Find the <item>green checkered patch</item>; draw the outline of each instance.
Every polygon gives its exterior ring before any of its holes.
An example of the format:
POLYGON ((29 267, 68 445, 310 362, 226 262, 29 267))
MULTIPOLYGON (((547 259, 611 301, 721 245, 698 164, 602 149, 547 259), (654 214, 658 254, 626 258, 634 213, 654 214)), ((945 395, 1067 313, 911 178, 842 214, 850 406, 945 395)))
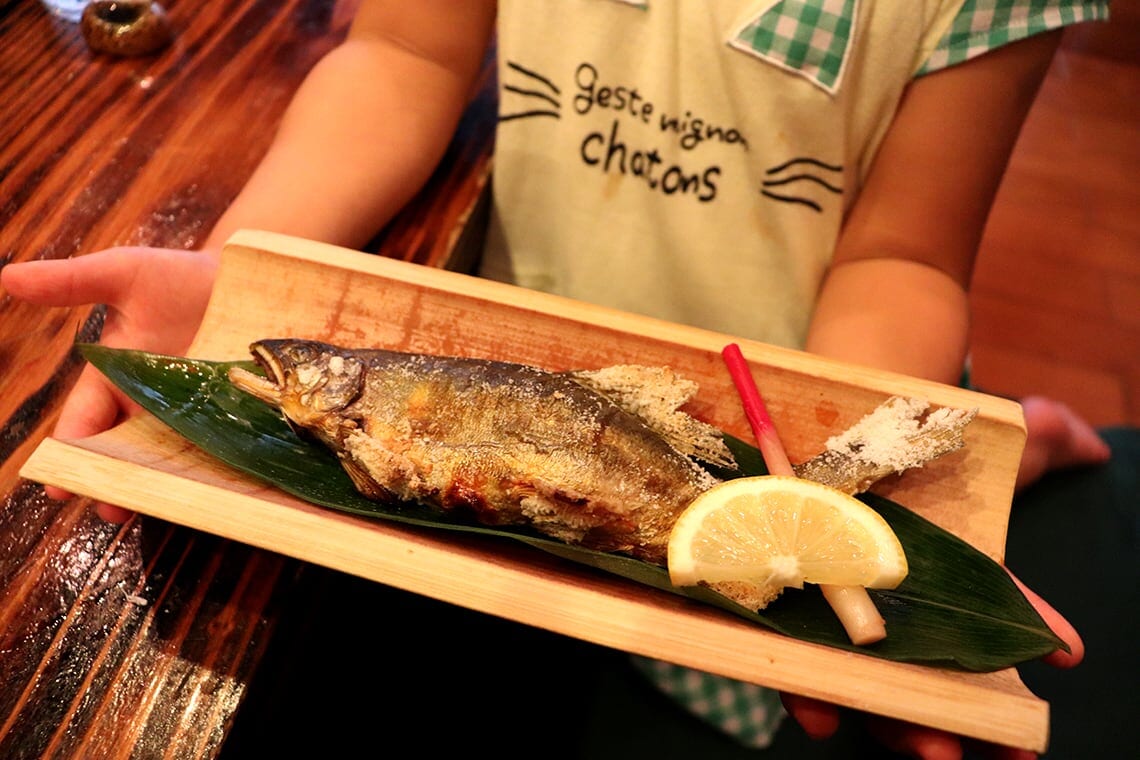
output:
POLYGON ((966 0, 950 27, 933 52, 917 73, 921 75, 946 68, 1007 44, 1042 32, 1085 21, 1108 19, 1108 0, 966 0))
POLYGON ((756 55, 803 76, 816 83, 829 92, 834 92, 841 76, 850 40, 853 34, 855 0, 782 0, 741 30, 730 43, 734 47, 756 55))
POLYGON ((777 691, 753 684, 683 667, 660 660, 631 655, 632 662, 639 671, 659 689, 698 717, 729 735, 743 745, 754 748, 768 747, 786 714, 777 691))

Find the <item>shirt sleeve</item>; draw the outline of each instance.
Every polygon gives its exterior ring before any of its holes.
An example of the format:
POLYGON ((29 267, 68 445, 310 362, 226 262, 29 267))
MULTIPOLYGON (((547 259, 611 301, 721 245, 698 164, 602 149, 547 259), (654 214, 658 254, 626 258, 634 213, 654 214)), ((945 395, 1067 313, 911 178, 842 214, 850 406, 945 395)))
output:
POLYGON ((916 73, 920 76, 963 62, 1009 43, 1028 38, 1036 34, 1081 22, 1108 19, 1109 0, 966 0, 948 30, 916 73))

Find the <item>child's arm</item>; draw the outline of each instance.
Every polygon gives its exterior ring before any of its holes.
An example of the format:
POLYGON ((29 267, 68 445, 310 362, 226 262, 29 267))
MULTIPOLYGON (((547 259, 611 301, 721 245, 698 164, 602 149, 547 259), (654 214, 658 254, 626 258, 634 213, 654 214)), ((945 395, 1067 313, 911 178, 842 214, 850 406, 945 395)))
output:
POLYGON ((871 169, 864 188, 846 220, 830 272, 823 285, 807 343, 808 351, 953 384, 959 380, 966 352, 968 320, 967 289, 987 216, 1014 144, 1059 40, 1059 31, 1033 37, 915 80, 909 87, 871 169))
POLYGON ((422 186, 443 154, 473 90, 494 27, 495 3, 482 0, 420 0, 414 1, 363 0, 346 41, 324 57, 307 76, 288 107, 271 148, 239 195, 216 225, 205 247, 216 250, 237 228, 261 228, 352 247, 362 247, 422 186))

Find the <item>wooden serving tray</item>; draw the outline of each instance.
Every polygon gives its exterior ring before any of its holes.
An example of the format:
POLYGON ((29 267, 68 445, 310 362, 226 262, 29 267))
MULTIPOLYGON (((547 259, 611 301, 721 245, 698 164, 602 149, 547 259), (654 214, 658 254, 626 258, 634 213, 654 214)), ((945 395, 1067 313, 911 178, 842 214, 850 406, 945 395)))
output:
MULTIPOLYGON (((21 469, 21 476, 170 521, 435 598, 597 643, 1001 744, 1044 751, 1048 735, 1048 704, 1028 691, 1014 669, 980 675, 897 663, 788 638, 711 607, 558 560, 528 547, 362 519, 307 504, 222 465, 146 414, 86 440, 45 440, 21 469)), ((689 408, 695 415, 747 441, 752 433, 719 352, 730 341, 740 345, 793 463, 819 453, 827 438, 852 424, 892 394, 922 397, 938 405, 980 409, 966 433, 967 446, 878 490, 923 515, 1000 561, 1025 430, 1019 405, 1008 400, 823 359, 799 352, 616 311, 463 275, 274 234, 242 231, 226 245, 213 298, 188 356, 213 360, 248 359, 251 341, 274 337, 305 337, 358 347, 375 346, 429 353, 476 356, 529 363, 555 370, 628 363, 669 365, 700 384, 700 392, 689 408)))

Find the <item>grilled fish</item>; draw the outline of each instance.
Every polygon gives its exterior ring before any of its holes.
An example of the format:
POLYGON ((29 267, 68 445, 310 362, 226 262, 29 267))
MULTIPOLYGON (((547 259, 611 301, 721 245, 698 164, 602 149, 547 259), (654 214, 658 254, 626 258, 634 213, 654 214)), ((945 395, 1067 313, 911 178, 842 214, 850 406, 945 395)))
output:
POLYGON ((274 339, 254 342, 250 350, 267 377, 233 367, 229 378, 238 387, 282 411, 289 423, 312 434, 335 452, 359 492, 377 500, 416 500, 446 510, 466 510, 479 522, 490 525, 525 525, 559 540, 664 565, 669 533, 679 513, 701 492, 718 481, 694 457, 732 467, 732 457, 717 430, 677 410, 696 391, 696 385, 663 368, 627 366, 589 372, 550 372, 520 364, 379 350, 353 350, 308 340, 274 339))
MULTIPOLYGON (((522 364, 371 349, 348 349, 305 339, 266 339, 249 346, 265 377, 234 366, 228 376, 237 387, 279 409, 291 425, 314 436, 335 452, 358 491, 376 500, 420 501, 446 511, 463 510, 485 525, 526 525, 552 538, 602 551, 622 553, 664 567, 669 535, 678 516, 696 496, 719 481, 701 462, 733 470, 736 466, 719 430, 680 411, 698 387, 667 368, 624 365, 591 371, 551 372, 522 364)), ((964 446, 962 432, 977 411, 941 409, 929 414, 926 401, 893 397, 829 444, 818 456, 795 466, 796 474, 856 494, 884 476, 917 466, 964 446)), ((780 586, 727 581, 711 585, 716 591, 753 610, 763 608, 781 593, 780 586)))

